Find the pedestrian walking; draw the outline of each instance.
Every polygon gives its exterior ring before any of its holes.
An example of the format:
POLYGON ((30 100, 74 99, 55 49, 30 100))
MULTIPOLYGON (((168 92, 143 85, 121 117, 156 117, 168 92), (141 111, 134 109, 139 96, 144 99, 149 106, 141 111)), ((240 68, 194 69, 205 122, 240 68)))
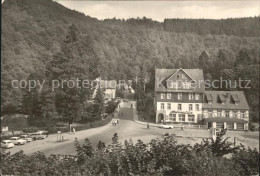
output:
POLYGON ((74 127, 73 130, 74 135, 76 131, 74 127))
POLYGON ((147 125, 147 129, 151 128, 150 127, 149 122, 147 125))
POLYGON ((117 119, 117 123, 119 124, 119 119, 117 119))

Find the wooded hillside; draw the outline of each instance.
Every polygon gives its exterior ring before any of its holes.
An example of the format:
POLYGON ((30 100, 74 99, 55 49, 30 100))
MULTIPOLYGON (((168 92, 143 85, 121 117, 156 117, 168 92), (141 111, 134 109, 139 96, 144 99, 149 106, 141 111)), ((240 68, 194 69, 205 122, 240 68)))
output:
MULTIPOLYGON (((246 65, 254 65, 254 69, 245 69, 248 74, 253 75, 256 87, 249 93, 252 98, 250 105, 254 112, 259 112, 258 100, 259 82, 259 71, 258 67, 260 54, 260 36, 257 24, 260 17, 223 20, 200 20, 192 19, 186 20, 178 19, 172 20, 166 19, 163 24, 146 18, 122 20, 112 19, 101 21, 78 12, 70 10, 51 0, 5 0, 2 9, 2 43, 1 47, 2 53, 1 65, 2 75, 1 84, 2 88, 1 97, 1 106, 8 110, 17 111, 22 108, 22 101, 24 97, 22 91, 11 87, 11 81, 14 79, 28 79, 32 74, 37 75, 42 79, 46 79, 46 65, 51 62, 56 54, 61 52, 70 26, 74 24, 79 32, 79 40, 71 47, 75 49, 72 55, 79 59, 72 63, 79 65, 83 68, 89 68, 91 63, 91 68, 96 68, 94 73, 89 70, 86 72, 89 78, 99 75, 104 78, 111 79, 132 79, 137 76, 142 77, 154 74, 154 67, 161 68, 202 68, 205 70, 204 75, 209 74, 212 79, 220 75, 222 69, 228 69, 233 70, 235 61, 239 61, 238 65, 246 63, 246 65), (201 54, 205 58, 204 65, 201 65, 201 54), (247 54, 240 53, 242 50, 247 54)), ((153 89, 152 81, 146 90, 148 91, 153 89)), ((236 79, 236 76, 231 79, 236 79)))

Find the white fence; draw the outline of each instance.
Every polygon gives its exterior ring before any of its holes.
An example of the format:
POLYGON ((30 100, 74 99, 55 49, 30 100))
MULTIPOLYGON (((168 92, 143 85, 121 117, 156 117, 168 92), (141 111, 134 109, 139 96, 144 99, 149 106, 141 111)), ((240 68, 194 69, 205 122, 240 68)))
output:
POLYGON ((174 127, 178 127, 191 128, 201 129, 205 129, 208 127, 206 125, 202 125, 192 124, 173 124, 174 127))

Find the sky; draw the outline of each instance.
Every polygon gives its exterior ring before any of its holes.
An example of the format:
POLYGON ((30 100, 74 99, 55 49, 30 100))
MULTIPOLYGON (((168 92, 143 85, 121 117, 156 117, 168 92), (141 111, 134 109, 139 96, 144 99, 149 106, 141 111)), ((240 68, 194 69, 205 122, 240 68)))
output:
POLYGON ((86 15, 100 19, 113 18, 126 19, 131 18, 144 17, 151 18, 154 20, 162 22, 166 18, 196 18, 215 19, 236 18, 240 17, 259 16, 260 12, 260 1, 194 1, 77 1, 59 0, 55 0, 68 8, 82 12, 86 15))

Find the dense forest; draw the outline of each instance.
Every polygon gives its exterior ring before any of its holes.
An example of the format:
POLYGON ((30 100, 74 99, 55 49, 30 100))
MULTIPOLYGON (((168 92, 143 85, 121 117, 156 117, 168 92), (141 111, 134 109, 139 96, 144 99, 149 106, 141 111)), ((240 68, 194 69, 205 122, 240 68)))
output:
MULTIPOLYGON (((40 92, 34 91, 30 92, 20 89, 11 88, 11 80, 32 79, 47 80, 64 78, 64 73, 66 79, 78 77, 82 79, 93 79, 98 76, 109 79, 132 79, 137 76, 143 78, 149 76, 153 80, 155 65, 158 68, 203 68, 206 79, 218 79, 220 75, 233 80, 240 78, 244 79, 251 78, 251 89, 245 92, 252 111, 252 119, 258 120, 259 106, 259 64, 260 50, 259 17, 218 20, 180 19, 166 19, 161 23, 145 17, 136 19, 109 19, 101 21, 78 12, 64 7, 58 3, 51 0, 5 0, 2 6, 1 85, 1 109, 3 114, 20 112, 40 116, 46 116, 44 112, 63 111, 59 108, 64 106, 58 103, 65 101, 58 96, 67 92, 59 92, 55 95, 47 88, 40 92)), ((89 92, 76 92, 70 93, 81 98, 64 97, 68 102, 72 98, 74 102, 71 106, 77 105, 76 110, 83 104, 84 100, 88 98, 89 92)), ((153 81, 147 84, 146 92, 153 90, 153 81)))

